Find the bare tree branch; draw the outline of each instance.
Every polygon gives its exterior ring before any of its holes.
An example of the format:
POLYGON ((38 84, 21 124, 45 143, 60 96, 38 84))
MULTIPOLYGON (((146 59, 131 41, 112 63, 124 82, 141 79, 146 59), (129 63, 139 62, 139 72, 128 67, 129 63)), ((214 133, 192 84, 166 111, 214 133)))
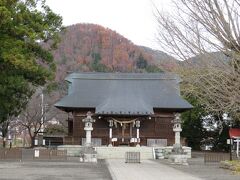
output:
POLYGON ((197 97, 207 110, 214 112, 222 112, 229 113, 235 120, 240 119, 240 28, 239 26, 240 4, 238 0, 173 0, 175 7, 175 9, 171 15, 161 12, 156 8, 156 15, 159 28, 159 33, 157 38, 164 51, 180 59, 185 61, 183 66, 178 68, 177 72, 180 73, 183 79, 183 89, 186 95, 193 95, 197 97))
MULTIPOLYGON (((41 95, 42 91, 41 90, 37 90, 35 94, 33 95, 26 108, 24 112, 21 113, 17 119, 18 125, 23 127, 27 129, 28 133, 32 140, 32 146, 37 135, 43 128, 46 124, 54 118, 58 117, 60 113, 59 112, 54 106, 54 105, 57 100, 57 99, 53 97, 55 93, 49 94, 45 94, 44 96, 43 103, 41 95)), ((57 119, 60 120, 60 118, 57 119)), ((67 118, 63 119, 66 120, 66 119, 67 118)))

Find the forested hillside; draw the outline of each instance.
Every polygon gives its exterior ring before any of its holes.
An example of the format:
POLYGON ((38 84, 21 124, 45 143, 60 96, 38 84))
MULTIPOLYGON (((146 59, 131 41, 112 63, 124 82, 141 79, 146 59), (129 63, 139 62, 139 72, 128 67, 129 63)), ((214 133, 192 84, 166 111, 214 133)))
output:
POLYGON ((56 50, 53 52, 55 60, 57 64, 57 69, 56 80, 58 81, 63 79, 68 71, 79 71, 90 72, 94 71, 99 72, 158 72, 162 71, 156 58, 156 57, 151 54, 151 52, 145 50, 141 47, 136 46, 130 41, 116 32, 98 25, 90 24, 78 24, 67 27, 66 30, 61 35, 61 42, 56 50))
POLYGON ((181 64, 181 61, 176 60, 175 58, 171 56, 164 52, 157 50, 152 49, 148 47, 140 46, 141 49, 146 53, 151 55, 153 60, 155 64, 163 70, 166 71, 173 71, 173 69, 177 67, 177 66, 181 64))

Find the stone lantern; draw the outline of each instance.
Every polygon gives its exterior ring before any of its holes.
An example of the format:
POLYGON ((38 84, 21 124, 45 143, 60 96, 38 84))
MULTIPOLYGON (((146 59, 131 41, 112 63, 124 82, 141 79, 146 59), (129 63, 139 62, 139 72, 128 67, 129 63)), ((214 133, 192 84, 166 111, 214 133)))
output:
POLYGON ((173 124, 173 130, 175 133, 175 142, 174 146, 176 147, 180 147, 181 146, 180 139, 180 133, 182 132, 181 123, 180 113, 176 113, 175 116, 174 120, 173 121, 174 126, 173 124))
POLYGON ((180 113, 176 113, 175 116, 174 120, 171 122, 175 125, 173 125, 173 130, 175 133, 175 144, 173 146, 172 152, 170 153, 169 158, 173 164, 175 164, 188 165, 187 161, 188 155, 184 151, 181 145, 180 138, 180 134, 182 130, 181 126, 181 122, 180 113))
POLYGON ((92 116, 92 114, 89 110, 89 112, 87 112, 87 117, 82 120, 83 123, 84 121, 85 125, 84 129, 86 132, 86 141, 85 146, 91 146, 91 131, 93 130, 92 123, 95 122, 95 118, 94 120, 91 116, 92 116))

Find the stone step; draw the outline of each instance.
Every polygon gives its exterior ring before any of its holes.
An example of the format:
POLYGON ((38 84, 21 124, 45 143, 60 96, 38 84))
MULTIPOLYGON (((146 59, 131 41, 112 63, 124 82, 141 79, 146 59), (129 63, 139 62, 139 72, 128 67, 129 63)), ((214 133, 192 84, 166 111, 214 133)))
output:
POLYGON ((74 157, 80 156, 80 153, 82 146, 78 145, 60 145, 62 146, 58 146, 57 149, 60 150, 67 150, 67 156, 74 157))
POLYGON ((153 148, 149 147, 96 147, 97 154, 99 159, 125 159, 125 153, 128 152, 140 152, 140 155, 141 159, 154 159, 154 154, 153 148))
MULTIPOLYGON (((140 152, 141 159, 154 159, 153 148, 151 147, 111 147, 102 146, 100 147, 95 147, 95 148, 97 152, 97 157, 100 159, 124 159, 125 157, 125 153, 128 152, 140 152)), ((64 145, 62 146, 58 146, 58 150, 67 150, 67 155, 70 156, 79 156, 82 146, 78 145, 64 145)))

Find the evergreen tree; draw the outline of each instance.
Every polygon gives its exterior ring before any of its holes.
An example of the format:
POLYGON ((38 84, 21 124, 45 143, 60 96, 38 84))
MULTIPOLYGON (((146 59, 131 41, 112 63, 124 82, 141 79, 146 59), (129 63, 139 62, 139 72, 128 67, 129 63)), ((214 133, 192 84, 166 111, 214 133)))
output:
POLYGON ((191 147, 192 147, 193 150, 199 150, 201 149, 202 141, 207 138, 206 130, 204 127, 204 117, 207 115, 202 106, 198 103, 197 99, 191 96, 187 98, 188 102, 189 102, 195 107, 191 110, 183 113, 182 114, 183 127, 182 136, 186 138, 187 145, 191 147))
POLYGON ((143 56, 144 55, 140 54, 138 59, 136 63, 136 65, 138 69, 144 69, 148 66, 148 62, 147 61, 143 56))
POLYGON ((33 93, 35 86, 42 86, 49 80, 53 79, 54 77, 55 66, 52 55, 50 51, 55 47, 59 41, 59 33, 62 29, 62 18, 51 11, 51 9, 46 5, 44 0, 0 0, 0 123, 6 121, 9 117, 19 114, 26 104, 28 100, 33 93), (49 42, 47 47, 43 47, 45 42, 49 42))

